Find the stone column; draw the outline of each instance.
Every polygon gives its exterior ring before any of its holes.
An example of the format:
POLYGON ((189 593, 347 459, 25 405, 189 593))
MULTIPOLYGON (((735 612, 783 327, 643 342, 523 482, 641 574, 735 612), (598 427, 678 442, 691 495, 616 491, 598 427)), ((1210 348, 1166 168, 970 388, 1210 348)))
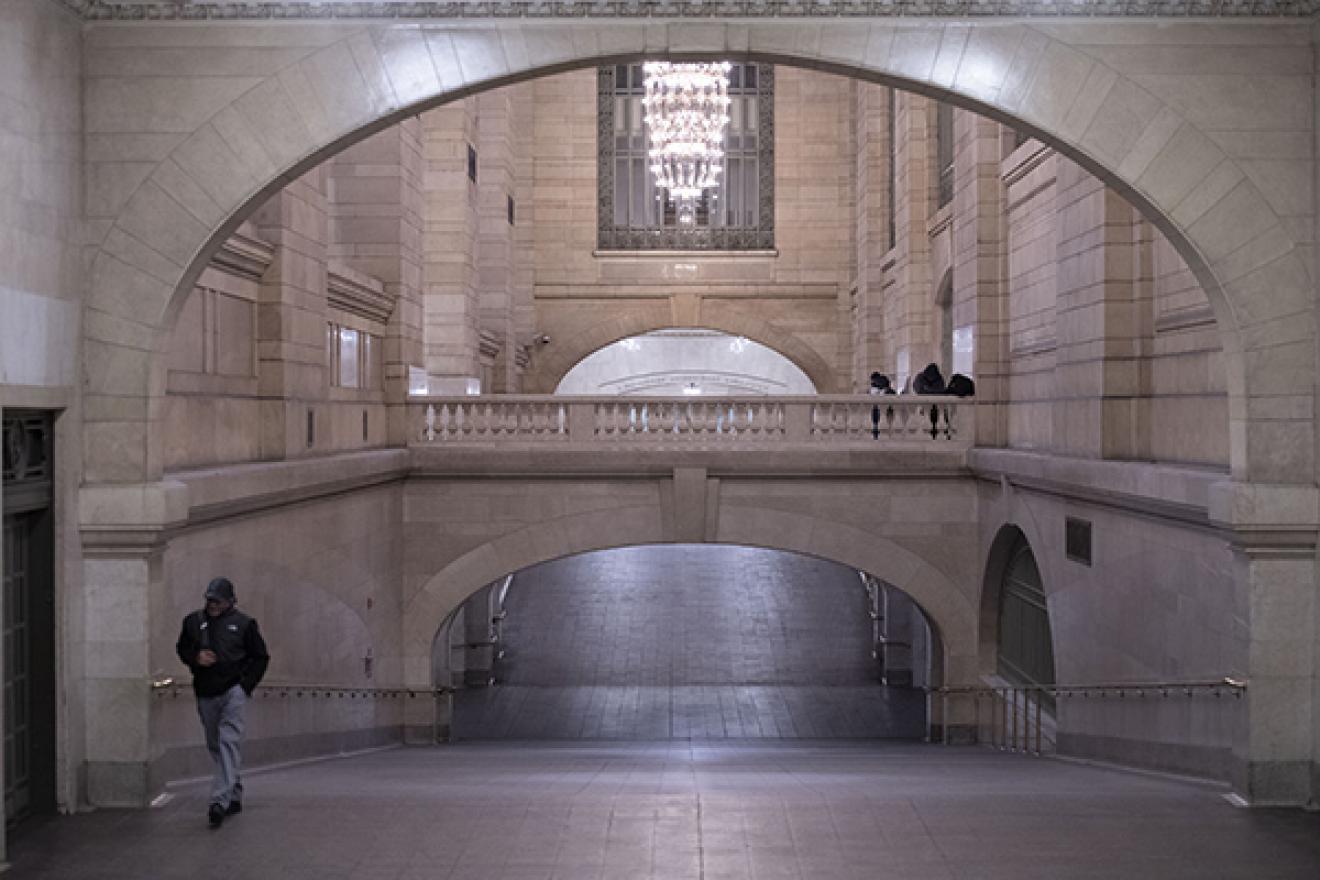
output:
POLYGON ((955 352, 950 372, 966 372, 959 346, 972 345, 970 373, 976 384, 976 443, 980 446, 1004 446, 1007 441, 1007 412, 1009 363, 1007 283, 1006 195, 1001 173, 1005 130, 999 124, 969 111, 954 111, 955 136, 952 299, 955 352))
POLYGON ((431 393, 464 393, 479 380, 479 308, 475 259, 478 228, 477 196, 479 179, 469 175, 469 149, 475 149, 477 136, 476 99, 465 99, 428 112, 421 116, 423 153, 423 317, 424 356, 431 393))
POLYGON ((895 383, 901 385, 903 378, 914 376, 928 362, 934 359, 936 348, 930 337, 930 318, 933 283, 928 225, 932 213, 934 180, 931 171, 934 134, 933 101, 908 92, 899 92, 896 103, 898 142, 896 161, 896 243, 890 277, 899 296, 886 297, 885 325, 894 362, 895 383))
POLYGON ((86 782, 88 802, 95 806, 147 806, 161 784, 152 770, 162 751, 152 737, 152 700, 150 679, 151 623, 160 613, 164 598, 162 554, 166 535, 187 517, 187 490, 182 484, 166 483, 84 487, 79 500, 83 545, 84 674, 86 782))
POLYGON ((318 407, 326 398, 327 382, 326 264, 327 260, 328 221, 323 165, 298 179, 275 195, 253 215, 260 237, 275 247, 274 258, 260 284, 258 307, 258 389, 262 400, 261 450, 263 459, 279 460, 315 454, 319 445, 328 438, 329 427, 318 407))
POLYGON ((1236 791, 1254 804, 1299 804, 1320 802, 1320 726, 1315 723, 1320 714, 1320 595, 1316 573, 1316 539, 1320 521, 1320 493, 1313 487, 1225 482, 1211 487, 1210 519, 1234 533, 1239 612, 1246 644, 1244 667, 1230 672, 1248 681, 1232 758, 1231 781, 1236 791))
POLYGON ((478 313, 481 332, 495 340, 496 348, 492 373, 492 386, 482 391, 507 391, 517 386, 516 341, 513 323, 513 291, 515 264, 514 232, 516 217, 511 217, 510 204, 516 188, 516 144, 518 137, 512 91, 508 88, 482 94, 474 99, 477 107, 479 167, 477 260, 478 313))
MULTIPOLYGON (((407 400, 410 369, 423 369, 422 340, 422 182, 421 127, 417 119, 408 119, 352 146, 333 158, 329 166, 332 221, 328 256, 381 281, 394 302, 384 341, 384 385, 387 403, 397 406, 407 400)), ((400 417, 391 420, 390 443, 405 442, 405 421, 400 417)))
POLYGON ((1121 197, 1070 160, 1058 160, 1058 214, 1056 328, 1058 345, 1052 435, 1056 450, 1072 455, 1106 458, 1135 458, 1148 451, 1147 411, 1137 401, 1148 393, 1148 381, 1141 359, 1148 326, 1138 319, 1137 294, 1141 246, 1134 232, 1135 210, 1121 197))
POLYGON ((891 369, 885 343, 884 304, 884 261, 889 252, 889 195, 893 182, 888 178, 890 111, 890 89, 861 81, 854 81, 856 141, 856 245, 857 261, 852 321, 853 345, 852 390, 862 391, 869 387, 869 374, 874 371, 887 372, 891 369))

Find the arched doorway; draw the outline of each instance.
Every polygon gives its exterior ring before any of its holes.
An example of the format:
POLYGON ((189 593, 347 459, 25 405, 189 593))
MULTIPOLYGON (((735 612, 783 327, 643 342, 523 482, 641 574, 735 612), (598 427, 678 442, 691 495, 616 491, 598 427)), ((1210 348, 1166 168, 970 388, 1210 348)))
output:
POLYGON ((1017 531, 1007 553, 1007 562, 1001 575, 998 599, 997 628, 997 673, 1013 683, 1032 685, 1050 685, 1056 682, 1052 633, 1045 592, 1040 572, 1031 548, 1024 535, 1017 531))
POLYGON ((687 740, 756 739, 923 739, 928 733, 929 690, 940 683, 942 652, 936 631, 921 608, 901 590, 847 566, 801 554, 746 546, 677 544, 632 546, 562 557, 526 568, 477 591, 441 626, 432 650, 437 685, 456 688, 451 729, 453 739, 687 740))

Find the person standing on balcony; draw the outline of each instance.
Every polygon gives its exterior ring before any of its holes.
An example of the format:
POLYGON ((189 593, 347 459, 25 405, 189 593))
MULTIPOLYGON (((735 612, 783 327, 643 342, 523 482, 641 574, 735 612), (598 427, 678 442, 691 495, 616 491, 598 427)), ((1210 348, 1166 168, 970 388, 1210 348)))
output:
POLYGON ((934 363, 930 363, 914 378, 912 386, 913 393, 920 395, 936 395, 946 393, 945 382, 939 367, 934 363))
POLYGON ((227 817, 242 811, 241 753, 244 730, 244 708, 267 669, 270 656, 255 619, 237 610, 233 584, 225 577, 216 577, 208 585, 205 592, 205 607, 184 617, 176 649, 179 658, 191 671, 199 716, 205 733, 207 747, 215 767, 207 816, 211 827, 219 827, 227 817))

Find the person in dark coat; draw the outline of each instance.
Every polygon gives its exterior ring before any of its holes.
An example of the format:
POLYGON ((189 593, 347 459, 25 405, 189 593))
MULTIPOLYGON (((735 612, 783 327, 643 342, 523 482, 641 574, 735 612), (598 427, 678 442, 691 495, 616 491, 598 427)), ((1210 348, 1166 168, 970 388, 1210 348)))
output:
POLYGON ((886 375, 879 372, 872 372, 870 375, 870 385, 868 391, 869 394, 895 394, 896 392, 889 379, 886 375))
POLYGON ((205 592, 205 607, 184 617, 176 648, 179 659, 191 669, 198 712, 215 769, 208 808, 208 820, 212 827, 219 827, 226 817, 242 811, 241 751, 244 732, 244 708, 267 669, 269 655, 256 620, 237 610, 234 587, 227 578, 217 577, 209 583, 205 592))
POLYGON ((960 373, 954 373, 950 378, 947 384, 946 391, 947 394, 959 397, 970 397, 975 395, 975 385, 973 380, 969 377, 960 373))
POLYGON ((916 377, 913 381, 913 393, 921 395, 945 394, 945 382, 938 366, 934 363, 929 363, 916 377))

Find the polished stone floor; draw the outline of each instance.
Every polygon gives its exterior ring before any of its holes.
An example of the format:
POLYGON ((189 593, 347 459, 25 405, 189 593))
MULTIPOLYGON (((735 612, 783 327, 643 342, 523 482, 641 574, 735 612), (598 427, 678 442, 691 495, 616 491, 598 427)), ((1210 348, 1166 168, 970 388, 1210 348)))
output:
POLYGON ((105 811, 56 819, 24 830, 11 842, 12 876, 24 880, 551 880, 638 880, 642 878, 805 880, 908 878, 915 880, 1065 880, 1079 878, 1126 880, 1313 880, 1320 875, 1320 817, 1298 811, 1237 809, 1214 787, 1055 760, 909 743, 769 742, 668 743, 473 743, 430 749, 400 749, 282 769, 249 777, 246 811, 212 831, 204 823, 205 790, 197 784, 180 787, 167 805, 147 811, 105 811))

